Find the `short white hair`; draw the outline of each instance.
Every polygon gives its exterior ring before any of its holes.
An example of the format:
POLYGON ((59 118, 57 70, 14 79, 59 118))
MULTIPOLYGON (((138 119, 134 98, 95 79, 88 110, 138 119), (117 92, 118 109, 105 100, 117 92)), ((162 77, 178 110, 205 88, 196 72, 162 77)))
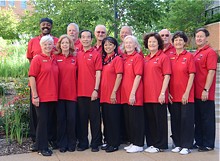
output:
MULTIPOLYGON (((141 49, 140 45, 136 37, 132 35, 129 35, 125 37, 123 41, 124 43, 126 39, 130 38, 136 43, 137 47, 135 49, 139 54, 141 50, 141 49)), ((124 44, 123 42, 122 48, 125 53, 125 49, 124 44)))
POLYGON ((100 24, 95 27, 95 31, 96 31, 98 27, 104 28, 105 30, 106 31, 107 31, 106 27, 103 25, 100 24))
POLYGON ((52 42, 53 44, 54 42, 53 37, 49 35, 46 35, 42 37, 40 41, 40 46, 44 45, 42 44, 48 41, 52 42))
POLYGON ((68 30, 69 26, 74 26, 76 29, 78 33, 79 31, 79 26, 75 23, 70 23, 67 27, 68 30))

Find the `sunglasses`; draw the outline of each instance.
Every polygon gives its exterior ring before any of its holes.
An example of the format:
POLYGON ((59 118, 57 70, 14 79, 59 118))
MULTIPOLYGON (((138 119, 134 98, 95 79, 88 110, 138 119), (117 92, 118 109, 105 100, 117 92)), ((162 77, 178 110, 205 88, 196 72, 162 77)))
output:
POLYGON ((97 31, 98 34, 102 33, 100 34, 105 34, 105 32, 103 31, 97 31))
POLYGON ((160 35, 162 37, 167 36, 165 37, 169 37, 169 34, 164 34, 160 35))

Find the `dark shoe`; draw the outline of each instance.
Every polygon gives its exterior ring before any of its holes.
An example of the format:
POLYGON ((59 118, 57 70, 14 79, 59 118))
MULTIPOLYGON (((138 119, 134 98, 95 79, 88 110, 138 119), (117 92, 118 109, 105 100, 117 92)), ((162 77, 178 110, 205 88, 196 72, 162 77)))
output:
POLYGON ((35 143, 30 146, 30 151, 35 152, 36 152, 39 150, 36 148, 36 144, 35 143))
POLYGON ((108 146, 108 147, 105 151, 108 153, 113 152, 118 150, 118 147, 108 146))
POLYGON ((103 144, 101 147, 101 150, 105 150, 109 147, 108 146, 107 144, 103 144))
POLYGON ((87 147, 77 147, 77 151, 84 151, 89 148, 87 147))
POLYGON ((71 148, 67 148, 67 151, 72 152, 76 151, 75 150, 75 146, 73 149, 73 147, 71 148))
POLYGON ((59 150, 61 153, 65 153, 67 150, 67 148, 61 148, 59 150))
POLYGON ((44 156, 51 156, 52 154, 50 150, 49 149, 47 150, 42 150, 38 151, 38 154, 44 156))
POLYGON ((91 152, 98 152, 99 150, 99 148, 97 147, 93 147, 91 150, 91 152))
POLYGON ((206 147, 199 147, 198 150, 200 152, 205 152, 209 151, 214 150, 214 148, 206 147))

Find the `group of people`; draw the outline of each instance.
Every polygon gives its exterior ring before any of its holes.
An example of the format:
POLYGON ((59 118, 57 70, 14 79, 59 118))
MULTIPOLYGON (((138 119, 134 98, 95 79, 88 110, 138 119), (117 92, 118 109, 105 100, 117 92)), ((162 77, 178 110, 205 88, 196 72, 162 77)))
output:
POLYGON ((79 32, 78 24, 70 23, 67 27, 67 34, 62 35, 59 39, 50 35, 53 23, 50 18, 41 18, 40 23, 41 35, 30 40, 28 44, 27 57, 30 61, 29 78, 30 90, 30 112, 31 116, 30 127, 30 135, 34 143, 30 149, 44 156, 52 156, 52 151, 49 147, 59 148, 60 152, 84 151, 90 147, 92 152, 98 152, 100 147, 107 152, 113 152, 118 150, 121 143, 130 143, 124 149, 129 153, 141 152, 156 153, 168 149, 168 131, 167 110, 171 116, 171 129, 173 144, 172 152, 183 154, 189 154, 191 148, 198 148, 198 151, 209 151, 214 149, 215 137, 215 102, 214 104, 217 58, 217 53, 208 45, 207 40, 209 33, 205 28, 200 28, 195 31, 195 41, 198 48, 193 55, 185 49, 188 39, 184 32, 178 31, 172 35, 166 28, 158 33, 154 32, 146 34, 143 39, 144 46, 150 53, 145 56, 136 37, 132 35, 132 29, 128 26, 122 26, 120 33, 121 44, 119 45, 116 39, 107 35, 107 28, 103 25, 96 25, 94 33, 97 42, 92 47, 93 33, 89 30, 83 30, 79 32), (91 143, 88 138, 88 129, 90 123, 91 143), (146 141, 147 148, 143 149, 146 141), (103 131, 101 127, 103 122, 103 131))

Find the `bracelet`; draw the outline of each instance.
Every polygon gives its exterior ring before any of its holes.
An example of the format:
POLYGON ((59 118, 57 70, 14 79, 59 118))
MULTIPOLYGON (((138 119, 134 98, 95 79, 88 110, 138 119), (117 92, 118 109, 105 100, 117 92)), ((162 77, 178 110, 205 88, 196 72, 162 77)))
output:
POLYGON ((35 99, 39 98, 39 96, 38 96, 34 97, 32 98, 35 99))
POLYGON ((94 89, 94 91, 99 92, 98 89, 94 89))
POLYGON ((165 93, 161 93, 161 95, 165 95, 165 93))
POLYGON ((204 91, 209 92, 209 90, 205 88, 204 87, 204 91))

